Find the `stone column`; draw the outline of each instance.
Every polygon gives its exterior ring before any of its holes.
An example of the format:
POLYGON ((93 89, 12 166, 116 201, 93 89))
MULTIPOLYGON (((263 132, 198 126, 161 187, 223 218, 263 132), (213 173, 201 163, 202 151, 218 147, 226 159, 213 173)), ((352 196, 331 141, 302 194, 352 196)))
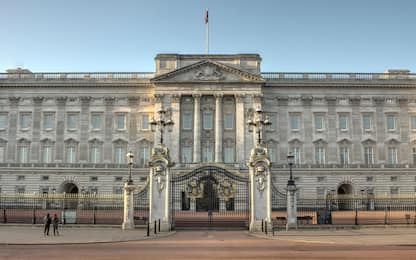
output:
POLYGON ((263 220, 268 226, 268 230, 271 226, 271 199, 270 184, 271 186, 270 169, 271 165, 265 147, 258 145, 257 147, 253 148, 248 165, 249 169, 250 187, 250 223, 249 228, 251 232, 261 232, 263 220))
POLYGON ((135 228, 134 219, 134 209, 133 196, 133 192, 135 188, 133 184, 131 183, 126 182, 124 185, 124 210, 122 228, 124 230, 134 229, 135 228))
POLYGON ((297 227, 297 210, 296 191, 296 187, 295 183, 291 184, 288 183, 287 188, 287 223, 286 228, 287 230, 292 229, 296 229, 297 227))
POLYGON ((136 142, 138 138, 138 124, 137 120, 138 116, 137 110, 139 105, 139 100, 141 99, 137 96, 129 96, 128 99, 128 103, 130 111, 128 131, 128 137, 129 147, 133 152, 133 153, 137 154, 136 147, 136 142))
POLYGON ((245 136, 246 128, 246 124, 244 119, 245 115, 244 104, 244 95, 235 95, 236 103, 236 115, 235 113, 236 120, 235 124, 236 132, 236 161, 239 163, 244 163, 245 159, 245 136))
POLYGON ((278 122, 279 122, 277 126, 276 127, 277 132, 278 130, 279 139, 281 142, 279 144, 279 156, 278 161, 282 162, 281 161, 283 158, 286 162, 287 154, 289 153, 288 142, 287 144, 289 128, 288 109, 288 104, 289 98, 286 96, 278 96, 277 98, 279 110, 278 116, 279 116, 278 122))
POLYGON ((105 117, 104 138, 104 154, 103 152, 104 163, 110 163, 114 160, 112 160, 113 156, 112 151, 112 143, 114 119, 113 108, 114 103, 115 99, 114 97, 106 97, 104 98, 105 106, 105 117))
POLYGON ((216 94, 215 96, 216 100, 215 119, 215 162, 218 163, 223 161, 222 151, 223 145, 223 123, 222 94, 216 94))
POLYGON ((355 164, 363 163, 362 148, 361 142, 362 130, 361 118, 360 109, 360 97, 353 97, 349 99, 352 106, 352 127, 351 125, 352 133, 352 163, 355 164))
POLYGON ((32 122, 32 136, 30 153, 30 157, 29 161, 32 162, 39 162, 40 160, 40 145, 41 127, 42 129, 41 123, 42 119, 41 112, 42 105, 44 98, 42 97, 35 97, 33 98, 34 108, 32 122))
POLYGON ((80 123, 80 154, 79 158, 80 162, 87 162, 88 160, 88 148, 89 126, 89 109, 91 98, 92 97, 86 96, 84 97, 80 97, 81 104, 80 123))
POLYGON ((336 97, 329 96, 325 98, 328 106, 328 152, 327 150, 326 155, 327 163, 330 164, 336 164, 338 163, 337 142, 337 133, 336 120, 337 122, 336 115, 336 97))
POLYGON ((63 162, 64 160, 64 148, 65 126, 65 109, 67 98, 68 97, 59 97, 57 99, 56 97, 57 111, 56 118, 57 116, 56 134, 56 143, 55 160, 58 162, 63 162))
POLYGON ((8 132, 9 136, 8 140, 7 157, 6 157, 8 162, 13 162, 17 161, 16 154, 16 142, 18 123, 18 106, 20 99, 20 97, 9 97, 9 106, 10 110, 8 111, 9 121, 8 128, 9 128, 8 132))
POLYGON ((194 134, 193 143, 193 163, 197 163, 201 162, 201 122, 200 118, 201 116, 201 112, 200 101, 201 95, 197 94, 195 94, 194 96, 193 94, 194 100, 194 119, 193 136, 194 134))
POLYGON ((375 124, 375 128, 377 131, 377 137, 376 150, 375 154, 378 158, 378 161, 376 157, 375 159, 375 163, 380 163, 384 164, 386 162, 385 153, 385 142, 386 134, 385 121, 384 106, 385 98, 383 97, 374 97, 373 100, 374 101, 376 105, 375 124))
POLYGON ((314 148, 312 141, 313 137, 314 130, 313 121, 313 115, 311 110, 312 102, 313 99, 312 96, 304 96, 301 98, 302 100, 304 110, 303 114, 304 122, 304 130, 305 128, 304 135, 305 136, 304 143, 304 150, 305 148, 304 155, 305 163, 308 164, 313 164, 315 160, 314 159, 313 155, 314 155, 313 147, 314 148))
POLYGON ((171 101, 172 119, 174 123, 173 129, 171 133, 170 134, 169 142, 170 141, 168 145, 171 149, 171 153, 172 159, 173 161, 178 162, 180 161, 180 130, 181 126, 180 117, 180 106, 181 96, 179 95, 172 95, 171 97, 171 101))
POLYGON ((149 204, 150 206, 149 219, 152 224, 155 221, 160 221, 160 231, 165 232, 170 231, 171 228, 170 217, 170 169, 174 164, 170 160, 169 156, 169 152, 167 148, 159 145, 153 148, 152 152, 152 156, 149 164, 150 168, 149 185, 150 183, 149 192, 149 204))
POLYGON ((404 164, 410 164, 413 162, 412 158, 412 154, 411 147, 409 144, 410 140, 409 139, 409 118, 408 99, 405 97, 401 97, 397 100, 398 102, 400 107, 399 118, 399 123, 398 128, 400 132, 400 138, 401 140, 399 153, 398 153, 400 157, 399 159, 399 163, 404 164))

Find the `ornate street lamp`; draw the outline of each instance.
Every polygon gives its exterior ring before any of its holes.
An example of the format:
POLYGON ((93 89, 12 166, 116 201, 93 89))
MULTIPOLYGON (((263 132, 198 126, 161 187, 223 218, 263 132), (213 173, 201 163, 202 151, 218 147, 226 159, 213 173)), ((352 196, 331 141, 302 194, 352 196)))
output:
POLYGON ((290 177, 288 181, 288 185, 295 185, 295 182, 293 178, 292 171, 292 165, 293 167, 295 157, 291 151, 287 156, 288 163, 290 172, 290 177))
POLYGON ((173 128, 174 123, 170 117, 168 119, 167 111, 162 109, 163 110, 157 111, 159 119, 157 120, 154 119, 156 118, 152 118, 150 123, 152 132, 156 132, 158 129, 160 132, 160 145, 163 146, 163 135, 165 127, 167 127, 168 131, 171 132, 173 128))
POLYGON ((128 158, 129 173, 128 184, 132 184, 133 183, 132 176, 132 170, 134 154, 130 151, 126 154, 127 160, 128 158))
POLYGON ((249 128, 249 132, 251 132, 255 131, 257 135, 257 144, 261 144, 262 142, 262 134, 263 128, 267 130, 272 124, 269 119, 268 116, 263 117, 263 111, 259 108, 257 108, 255 113, 248 119, 247 124, 249 128))

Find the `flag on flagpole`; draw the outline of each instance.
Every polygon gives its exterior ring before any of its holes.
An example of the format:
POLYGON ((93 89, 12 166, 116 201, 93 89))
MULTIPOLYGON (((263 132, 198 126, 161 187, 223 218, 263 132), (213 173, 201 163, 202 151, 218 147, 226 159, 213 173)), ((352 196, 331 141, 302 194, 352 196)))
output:
POLYGON ((208 9, 206 9, 205 14, 205 24, 208 24, 208 9))

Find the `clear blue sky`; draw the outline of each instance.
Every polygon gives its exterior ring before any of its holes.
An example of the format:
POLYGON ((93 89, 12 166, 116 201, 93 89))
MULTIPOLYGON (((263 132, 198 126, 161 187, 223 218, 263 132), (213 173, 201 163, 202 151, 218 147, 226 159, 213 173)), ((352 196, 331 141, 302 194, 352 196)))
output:
POLYGON ((416 0, 290 0, 150 0, 146 1, 132 0, 0 0, 0 71, 17 66, 22 66, 36 72, 75 71, 154 71, 154 58, 157 53, 204 53, 205 39, 204 8, 209 8, 210 40, 210 53, 259 53, 262 57, 262 71, 351 72, 381 72, 389 68, 407 68, 416 74, 416 0))

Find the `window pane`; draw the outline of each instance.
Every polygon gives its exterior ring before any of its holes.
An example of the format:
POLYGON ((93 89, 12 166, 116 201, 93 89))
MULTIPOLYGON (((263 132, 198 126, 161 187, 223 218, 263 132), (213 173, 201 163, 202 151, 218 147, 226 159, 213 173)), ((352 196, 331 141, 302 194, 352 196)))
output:
POLYGON ((149 159, 149 152, 150 150, 148 146, 143 146, 142 148, 141 146, 140 153, 140 166, 145 167, 146 167, 147 163, 149 159))
POLYGON ((116 124, 117 130, 124 130, 125 128, 125 115, 123 114, 118 114, 116 118, 116 124))
POLYGON ((7 128, 7 114, 0 114, 0 129, 3 129, 7 128))
POLYGON ((365 164, 373 164, 374 162, 373 147, 367 146, 364 149, 364 156, 365 164))
POLYGON ((233 114, 229 113, 227 113, 226 115, 225 113, 224 122, 224 128, 227 129, 233 129, 234 123, 234 118, 233 114))
POLYGON ((20 125, 22 129, 25 129, 30 127, 30 124, 31 114, 22 114, 20 120, 21 118, 20 123, 20 125))
POLYGON ((315 150, 315 160, 316 164, 324 164, 325 162, 325 152, 324 147, 316 147, 315 150))
POLYGON ((342 130, 347 130, 348 128, 348 116, 346 115, 340 115, 339 118, 339 129, 342 130))
POLYGON ((225 147, 224 152, 224 162, 226 163, 230 163, 234 162, 234 148, 232 147, 225 147))
POLYGON ((182 162, 187 163, 192 162, 192 148, 190 147, 183 147, 182 150, 182 162))
POLYGON ((388 115, 387 118, 387 130, 395 130, 395 116, 393 115, 388 115))
POLYGON ((184 113, 182 116, 182 128, 185 129, 192 129, 192 117, 190 113, 184 113))
POLYGON ((125 162, 125 152, 123 147, 118 146, 116 147, 115 148, 115 163, 120 164, 126 163, 125 162))
POLYGON ((411 128, 412 130, 416 130, 416 116, 411 116, 411 128))
POLYGON ((371 116, 369 115, 364 115, 363 118, 363 129, 366 130, 371 130, 371 116))
POLYGON ((5 162, 5 148, 4 146, 0 146, 0 162, 5 162))
POLYGON ((300 147, 294 147, 292 152, 294 156, 294 163, 296 164, 300 164, 301 162, 301 158, 300 147))
POLYGON ((147 130, 148 128, 149 130, 149 115, 145 114, 147 115, 142 115, 142 120, 141 129, 147 130))
POLYGON ((272 162, 276 162, 276 148, 272 147, 268 147, 268 151, 270 160, 272 162))
POLYGON ((52 147, 50 146, 44 146, 43 148, 42 161, 45 163, 51 163, 52 161, 52 147))
POLYGON ((53 129, 53 127, 54 115, 49 113, 48 114, 44 114, 44 121, 43 128, 46 129, 53 129))
POLYGON ((77 115, 75 114, 68 114, 67 121, 67 128, 70 129, 76 129, 77 127, 77 115))
POLYGON ((91 128, 97 130, 95 129, 100 129, 101 127, 101 116, 98 114, 93 114, 91 117, 91 128))
POLYGON ((27 163, 29 160, 29 150, 28 146, 20 146, 19 149, 19 162, 23 163, 27 163))
POLYGON ((397 164, 397 148, 395 147, 389 147, 388 150, 388 163, 391 164, 397 164))
POLYGON ((75 155, 76 157, 75 151, 75 147, 73 146, 68 146, 66 149, 66 162, 69 163, 75 163, 75 155))
POLYGON ((346 147, 341 147, 340 150, 340 164, 348 164, 349 162, 349 149, 346 147))
POLYGON ((100 150, 101 149, 97 146, 93 146, 91 147, 90 156, 90 161, 93 163, 99 163, 101 159, 100 150))
POLYGON ((203 162, 212 162, 213 160, 213 151, 212 146, 204 146, 202 150, 202 158, 203 162))
POLYGON ((324 116, 322 115, 315 115, 315 128, 316 130, 320 130, 324 129, 324 116))
POLYGON ((291 130, 299 130, 300 116, 295 114, 291 114, 293 115, 290 115, 290 122, 291 130))
POLYGON ((203 114, 203 128, 208 130, 211 129, 212 129, 212 112, 210 111, 205 111, 203 114))

